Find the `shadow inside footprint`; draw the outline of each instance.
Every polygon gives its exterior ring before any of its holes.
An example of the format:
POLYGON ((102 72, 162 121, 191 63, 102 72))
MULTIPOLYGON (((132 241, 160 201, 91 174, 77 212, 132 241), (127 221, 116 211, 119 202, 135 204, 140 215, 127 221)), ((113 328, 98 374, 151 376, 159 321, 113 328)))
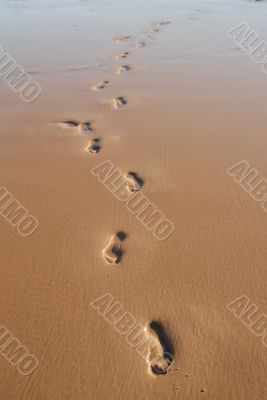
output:
POLYGON ((156 344, 157 341, 159 343, 153 349, 154 353, 152 359, 150 363, 151 372, 156 375, 166 375, 169 371, 172 364, 174 360, 174 349, 168 337, 167 336, 163 326, 159 321, 153 320, 149 325, 148 329, 151 333, 150 334, 156 344))
POLYGON ((120 240, 122 242, 127 238, 127 234, 125 232, 121 231, 117 233, 117 236, 120 240))

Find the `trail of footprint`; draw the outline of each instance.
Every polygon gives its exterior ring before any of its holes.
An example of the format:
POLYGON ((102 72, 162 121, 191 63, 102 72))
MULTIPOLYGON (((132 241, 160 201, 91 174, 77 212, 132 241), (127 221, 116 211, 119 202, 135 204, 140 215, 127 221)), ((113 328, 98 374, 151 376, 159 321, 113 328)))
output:
POLYGON ((132 68, 128 65, 124 65, 120 66, 118 70, 118 74, 122 74, 126 72, 129 72, 131 69, 132 68))
POLYGON ((115 109, 123 108, 123 107, 127 105, 127 101, 124 97, 120 96, 121 97, 118 97, 114 99, 113 100, 113 105, 115 109))
POLYGON ((148 352, 147 361, 149 368, 149 372, 155 375, 165 375, 169 372, 174 360, 174 352, 171 345, 168 340, 163 327, 162 324, 157 321, 153 321, 145 326, 145 335, 148 340, 149 346, 148 352))
POLYGON ((128 188, 130 192, 135 192, 141 190, 144 184, 144 180, 138 176, 135 172, 131 172, 131 171, 124 175, 127 181, 128 188))
POLYGON ((95 91, 99 91, 104 89, 109 85, 109 81, 105 80, 103 81, 102 81, 98 83, 95 86, 94 85, 92 89, 95 91))
MULTIPOLYGON (((158 375, 166 374, 172 362, 172 357, 170 352, 165 352, 169 348, 164 340, 164 334, 163 329, 159 323, 154 321, 145 327, 145 333, 150 342, 149 352, 147 360, 151 372, 158 375)), ((103 250, 103 256, 106 262, 110 264, 118 264, 121 260, 123 253, 121 246, 123 241, 127 238, 125 232, 119 232, 113 235, 107 245, 103 250)), ((135 192, 141 190, 145 182, 134 172, 129 171, 125 176, 128 186, 129 192, 135 192)), ((98 153, 101 149, 101 142, 100 138, 94 138, 89 143, 85 150, 91 153, 98 153)), ((127 100, 122 96, 113 99, 113 106, 117 109, 121 108, 127 105, 127 100)), ((93 90, 99 91, 105 89, 110 82, 106 80, 100 82, 93 87, 93 90)), ((70 127, 86 127, 86 123, 80 124, 76 121, 64 121, 65 124, 70 127)), ((130 65, 121 65, 118 71, 119 74, 127 72, 131 70, 130 65)), ((132 39, 127 35, 114 37, 117 42, 123 42, 132 39)), ((159 32, 159 27, 168 23, 164 22, 161 22, 151 29, 150 33, 159 32)), ((123 59, 129 56, 129 52, 125 51, 116 56, 117 59, 123 59)), ((146 42, 139 42, 134 46, 138 49, 146 46, 146 42)), ((90 128, 89 124, 86 128, 90 128)))
POLYGON ((101 149, 101 139, 99 138, 95 138, 91 139, 88 145, 85 149, 88 152, 94 154, 99 153, 101 149))
POLYGON ((121 247, 122 243, 126 238, 127 237, 126 233, 122 232, 118 232, 118 233, 113 235, 110 240, 106 247, 104 248, 103 252, 103 256, 106 262, 110 264, 119 264, 123 255, 123 251, 121 247))

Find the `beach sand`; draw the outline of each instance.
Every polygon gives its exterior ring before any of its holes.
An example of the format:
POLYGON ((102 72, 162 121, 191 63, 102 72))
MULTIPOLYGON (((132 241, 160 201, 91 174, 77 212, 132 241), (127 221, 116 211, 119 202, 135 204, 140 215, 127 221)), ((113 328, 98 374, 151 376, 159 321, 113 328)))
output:
MULTIPOLYGON (((1 242, 0 261, 0 322, 38 359, 38 369, 25 377, 0 354, 0 394, 2 400, 171 399, 262 400, 267 397, 266 382, 266 346, 226 306, 244 294, 255 304, 263 315, 266 310, 267 216, 262 207, 227 174, 228 168, 245 159, 267 179, 265 111, 267 78, 260 68, 225 34, 228 30, 245 21, 266 41, 266 2, 188 0, 118 1, 26 1, 11 1, 0 2, 1 46, 42 86, 42 94, 28 105, 0 78, 0 92, 0 182, 38 221, 38 228, 31 236, 23 237, 2 217, 0 221, 1 242), (146 361, 127 340, 90 304, 107 293, 145 329, 152 321, 158 321, 164 329, 173 359, 167 374, 152 377, 146 361), (135 173, 140 185, 134 179, 128 187, 131 194, 142 193, 174 225, 174 232, 165 240, 160 240, 90 171, 108 161, 129 179, 129 172, 135 173)), ((162 354, 157 335, 153 332, 157 353, 162 354)))

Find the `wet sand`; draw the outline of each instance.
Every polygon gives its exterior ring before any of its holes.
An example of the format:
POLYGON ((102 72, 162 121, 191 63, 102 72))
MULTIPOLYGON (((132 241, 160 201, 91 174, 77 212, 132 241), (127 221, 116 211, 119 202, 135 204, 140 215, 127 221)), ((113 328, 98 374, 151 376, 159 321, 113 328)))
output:
POLYGON ((266 349, 258 338, 227 309, 227 304, 244 294, 266 313, 265 291, 267 214, 225 171, 241 160, 246 160, 267 179, 265 109, 267 77, 249 57, 236 47, 225 32, 245 20, 266 41, 267 2, 225 1, 186 1, 156 0, 152 2, 92 1, 26 1, 1 1, 0 8, 1 45, 42 86, 42 95, 34 102, 28 105, 0 79, 0 156, 1 160, 0 181, 39 221, 38 230, 25 239, 2 218, 0 222, 1 241, 0 264, 0 324, 6 326, 38 360, 38 369, 28 376, 23 376, 0 354, 0 392, 2 400, 115 399, 199 399, 260 400, 266 397, 266 349), (108 293, 145 328, 152 320, 161 322, 172 349, 173 361, 167 374, 155 377, 148 373, 147 363, 116 329, 91 306, 92 301, 108 293), (173 234, 165 240, 159 240, 89 171, 108 160, 125 175, 133 171, 143 182, 131 192, 144 194, 175 227, 173 234), (114 245, 119 257, 109 258, 114 245), (121 97, 125 100, 120 108, 114 100, 121 97), (131 67, 120 74, 117 69, 125 65, 131 67), (90 122, 91 129, 83 130, 82 124, 90 122), (90 151, 91 146, 98 145, 98 151, 90 151), (158 26, 164 20, 172 24, 158 26), (125 241, 116 235, 125 233, 125 241), (126 58, 115 58, 126 52, 126 58), (101 82, 102 89, 93 90, 101 82))

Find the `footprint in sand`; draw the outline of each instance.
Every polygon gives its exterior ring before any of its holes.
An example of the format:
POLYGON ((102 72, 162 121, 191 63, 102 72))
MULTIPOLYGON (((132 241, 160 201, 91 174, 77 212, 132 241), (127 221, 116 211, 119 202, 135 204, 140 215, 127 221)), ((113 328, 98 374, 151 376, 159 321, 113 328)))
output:
POLYGON ((124 59, 128 57, 130 53, 128 52, 123 52, 115 56, 116 59, 124 59))
POLYGON ((109 85, 109 81, 105 80, 100 82, 94 86, 93 87, 92 89, 95 91, 99 91, 103 90, 109 85))
POLYGON ((103 256, 106 262, 110 264, 119 264, 123 255, 123 251, 121 247, 123 241, 126 239, 127 235, 123 232, 117 232, 119 233, 113 235, 110 240, 106 247, 104 248, 103 252, 103 256))
POLYGON ((158 24, 157 26, 153 27, 149 32, 150 34, 157 33, 160 31, 158 24))
POLYGON ((80 123, 78 121, 74 120, 68 120, 60 122, 59 123, 59 124, 70 128, 79 127, 80 123))
POLYGON ((143 48, 147 45, 146 44, 145 42, 138 42, 135 46, 136 49, 143 48))
POLYGON ((79 128, 82 133, 86 133, 94 131, 93 130, 91 122, 84 122, 79 124, 79 128))
POLYGON ((64 127, 71 128, 75 128, 79 129, 79 131, 83 133, 87 133, 93 131, 92 125, 91 122, 85 121, 87 122, 80 122, 76 120, 66 120, 64 121, 58 123, 58 124, 64 127))
POLYGON ((171 23, 172 22, 167 21, 163 21, 161 22, 160 22, 156 24, 151 28, 149 32, 148 33, 150 38, 152 34, 152 38, 153 36, 153 34, 156 33, 160 32, 160 28, 171 23))
POLYGON ((149 372, 155 375, 165 375, 169 372, 174 359, 173 358, 174 353, 172 347, 169 342, 166 335, 162 324, 157 321, 153 321, 145 326, 145 335, 148 340, 148 352, 147 361, 149 369, 149 372))
POLYGON ((159 26, 163 26, 171 24, 171 21, 163 21, 161 22, 160 22, 156 25, 159 26))
POLYGON ((123 108, 123 107, 127 105, 127 101, 124 97, 120 96, 121 97, 118 97, 114 99, 113 100, 113 105, 115 109, 123 108))
POLYGON ((135 172, 128 172, 125 176, 127 182, 128 188, 130 192, 135 192, 141 190, 142 186, 143 188, 144 183, 143 179, 138 176, 135 172))
POLYGON ((101 139, 99 138, 95 138, 91 139, 88 145, 85 149, 88 152, 94 154, 99 153, 101 149, 101 139))
POLYGON ((115 36, 114 39, 116 42, 123 42, 127 41, 131 39, 131 36, 127 35, 118 35, 120 36, 115 36))
POLYGON ((169 24, 171 24, 171 22, 167 21, 164 21, 157 23, 152 29, 151 31, 155 32, 159 32, 161 27, 165 26, 169 24))
POLYGON ((118 74, 122 74, 126 72, 129 72, 131 69, 132 68, 128 65, 124 65, 120 66, 118 70, 118 74))

